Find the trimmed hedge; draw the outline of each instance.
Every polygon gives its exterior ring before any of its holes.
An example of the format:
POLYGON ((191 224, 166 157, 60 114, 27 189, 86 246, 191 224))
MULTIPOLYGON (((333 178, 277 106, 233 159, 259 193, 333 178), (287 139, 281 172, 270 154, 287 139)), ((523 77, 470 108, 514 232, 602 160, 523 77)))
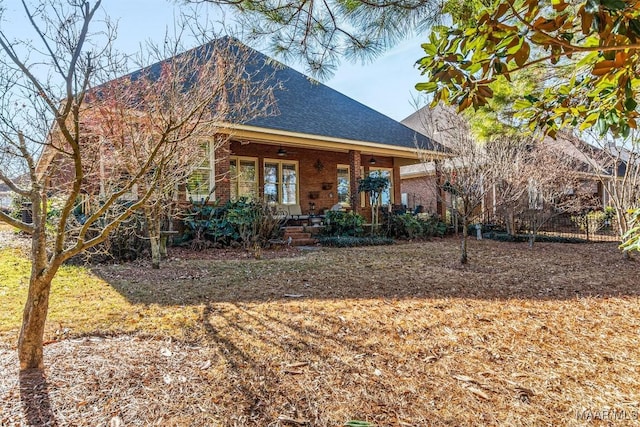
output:
POLYGON ((394 239, 383 237, 364 237, 342 236, 325 236, 318 239, 320 244, 323 246, 334 247, 346 247, 369 246, 390 245, 394 244, 394 239))

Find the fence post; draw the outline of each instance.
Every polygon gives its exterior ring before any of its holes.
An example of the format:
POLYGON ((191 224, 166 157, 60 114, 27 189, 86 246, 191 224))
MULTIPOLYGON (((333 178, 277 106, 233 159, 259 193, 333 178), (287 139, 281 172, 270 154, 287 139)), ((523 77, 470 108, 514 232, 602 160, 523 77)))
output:
POLYGON ((584 218, 585 218, 585 222, 586 238, 587 242, 591 241, 590 240, 589 235, 589 219, 588 215, 585 215, 584 218))

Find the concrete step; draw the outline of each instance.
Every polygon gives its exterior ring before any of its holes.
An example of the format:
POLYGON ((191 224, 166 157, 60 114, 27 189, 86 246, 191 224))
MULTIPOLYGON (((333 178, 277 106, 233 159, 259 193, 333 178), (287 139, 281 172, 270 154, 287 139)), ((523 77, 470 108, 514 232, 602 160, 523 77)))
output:
POLYGON ((297 233, 304 232, 304 226, 289 226, 285 227, 282 227, 282 228, 285 233, 288 232, 297 233))

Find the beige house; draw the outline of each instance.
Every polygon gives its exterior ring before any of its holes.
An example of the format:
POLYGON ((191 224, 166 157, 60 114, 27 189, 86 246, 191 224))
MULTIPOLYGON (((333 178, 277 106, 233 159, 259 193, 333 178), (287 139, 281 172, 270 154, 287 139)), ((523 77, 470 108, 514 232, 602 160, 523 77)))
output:
MULTIPOLYGON (((570 134, 560 134, 554 139, 546 136, 541 142, 571 159, 577 179, 573 188, 566 188, 567 197, 577 197, 589 204, 588 208, 600 208, 608 205, 608 197, 602 182, 609 179, 610 175, 593 156, 592 147, 570 134)), ((453 202, 450 194, 443 192, 440 186, 435 162, 424 163, 404 166, 400 169, 402 200, 410 210, 420 206, 426 211, 437 214, 444 218, 448 210, 452 210, 453 202)), ((450 133, 463 125, 464 118, 445 107, 437 106, 434 110, 426 106, 404 119, 401 123, 436 140, 444 147, 451 147, 450 133)), ((498 215, 499 200, 497 200, 495 186, 486 189, 486 194, 481 205, 478 209, 478 220, 488 222, 498 215)), ((536 199, 535 194, 528 194, 530 200, 536 199)))

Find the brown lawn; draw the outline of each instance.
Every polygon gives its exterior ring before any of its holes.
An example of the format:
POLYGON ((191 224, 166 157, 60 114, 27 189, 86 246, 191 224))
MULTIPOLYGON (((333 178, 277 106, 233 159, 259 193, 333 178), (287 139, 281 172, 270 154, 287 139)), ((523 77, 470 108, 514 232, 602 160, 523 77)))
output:
POLYGON ((524 244, 471 241, 470 266, 457 265, 457 240, 447 239, 383 247, 296 252, 270 253, 267 260, 237 259, 237 253, 204 253, 201 258, 179 251, 156 273, 145 264, 101 266, 90 273, 109 285, 101 293, 89 292, 77 309, 55 319, 47 338, 57 340, 46 347, 46 379, 35 389, 28 377, 18 378, 14 329, 6 329, 0 349, 0 425, 16 425, 45 418, 59 425, 124 426, 341 426, 356 419, 378 426, 535 426, 640 425, 640 284, 637 260, 625 261, 612 244, 540 244, 532 251, 524 244), (116 315, 104 315, 96 301, 113 299, 108 293, 117 293, 116 315), (70 330, 65 336, 53 332, 62 325, 70 330))

